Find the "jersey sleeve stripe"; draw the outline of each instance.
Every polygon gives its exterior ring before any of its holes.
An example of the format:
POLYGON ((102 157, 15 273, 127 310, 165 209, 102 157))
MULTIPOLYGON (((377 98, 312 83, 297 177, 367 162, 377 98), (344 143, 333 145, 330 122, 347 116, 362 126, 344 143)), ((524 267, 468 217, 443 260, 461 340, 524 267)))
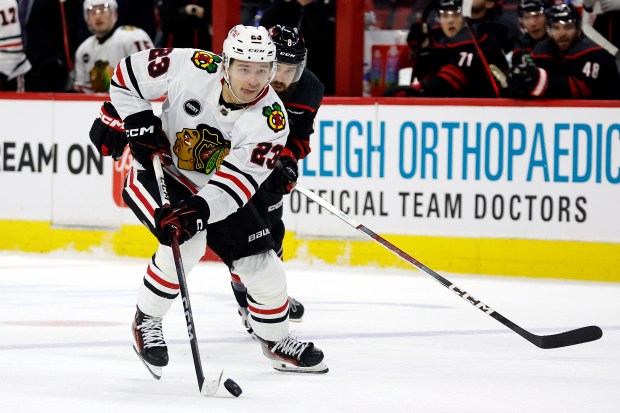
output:
POLYGON ((286 102, 285 105, 285 107, 295 107, 301 109, 307 110, 313 113, 316 112, 316 109, 312 107, 298 103, 286 102))
POLYGON ((209 181, 208 185, 212 185, 217 187, 221 189, 227 193, 237 204, 240 209, 244 204, 242 200, 233 189, 222 183, 213 179, 209 181))
POLYGON ((247 181, 252 185, 255 191, 258 189, 258 185, 253 176, 249 174, 242 171, 234 165, 226 161, 222 162, 222 166, 231 170, 238 174, 244 176, 247 181))
POLYGON ((242 183, 240 179, 235 176, 231 174, 226 173, 220 170, 214 176, 219 177, 232 181, 235 185, 237 187, 241 190, 248 200, 252 197, 252 194, 248 188, 242 183))
POLYGON ((130 56, 125 59, 127 70, 132 86, 133 86, 140 97, 140 98, 144 99, 144 98, 139 87, 135 74, 132 67, 131 56, 130 56))
MULTIPOLYGON (((290 150, 295 156, 294 156, 296 160, 300 160, 305 158, 310 152, 310 146, 308 141, 295 138, 289 135, 287 143, 286 149, 290 150)), ((280 156, 284 155, 284 153, 280 156)))
MULTIPOLYGON (((120 85, 113 80, 115 79, 111 79, 110 83, 111 83, 112 86, 120 88, 127 90, 130 90, 127 87, 120 85)), ((120 81, 120 77, 119 75, 119 79, 120 81)))
MULTIPOLYGON (((129 89, 126 84, 126 82, 124 78, 121 63, 119 63, 116 68, 115 72, 118 79, 120 83, 120 87, 129 90, 129 89)), ((113 81, 113 78, 112 80, 113 83, 116 87, 116 82, 113 81)))

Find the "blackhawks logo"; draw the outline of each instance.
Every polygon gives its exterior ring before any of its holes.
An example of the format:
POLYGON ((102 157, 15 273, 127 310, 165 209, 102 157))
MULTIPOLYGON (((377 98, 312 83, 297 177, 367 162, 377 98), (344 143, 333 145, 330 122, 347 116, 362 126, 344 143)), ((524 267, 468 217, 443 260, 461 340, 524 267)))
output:
POLYGON ((272 107, 267 106, 263 107, 263 111, 262 113, 267 119, 268 126, 275 132, 277 132, 285 128, 286 123, 286 119, 282 110, 282 108, 278 103, 274 103, 272 107))
POLYGON ((204 51, 196 51, 193 55, 191 59, 194 65, 200 69, 205 70, 209 73, 215 73, 217 69, 218 65, 222 60, 220 56, 204 51))
POLYGON ((224 138, 220 131, 205 124, 199 124, 196 129, 191 129, 185 128, 180 132, 176 133, 176 141, 173 149, 178 158, 178 167, 185 170, 196 171, 209 174, 215 170, 219 170, 221 164, 230 150, 230 142, 224 138))

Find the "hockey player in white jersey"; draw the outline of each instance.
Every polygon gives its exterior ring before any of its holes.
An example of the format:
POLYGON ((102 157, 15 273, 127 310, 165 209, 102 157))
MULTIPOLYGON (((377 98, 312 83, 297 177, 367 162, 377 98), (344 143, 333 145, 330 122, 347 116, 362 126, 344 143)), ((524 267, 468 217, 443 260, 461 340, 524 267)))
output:
POLYGON ((2 13, 0 24, 0 91, 24 91, 23 79, 23 75, 31 69, 31 65, 25 54, 20 23, 18 16, 18 7, 17 0, 0 0, 0 13, 2 13))
POLYGON ((217 253, 247 288, 251 325, 273 367, 278 370, 311 373, 324 373, 329 370, 323 362, 323 352, 311 343, 300 342, 289 334, 289 310, 286 280, 282 262, 273 250, 274 244, 268 229, 252 204, 247 203, 274 168, 287 139, 289 128, 282 102, 268 84, 275 74, 275 47, 265 28, 238 25, 231 29, 224 43, 222 56, 201 50, 164 48, 140 52, 123 59, 116 68, 110 89, 112 101, 124 123, 126 134, 135 163, 127 178, 123 198, 136 215, 158 238, 160 245, 150 261, 139 289, 137 308, 133 326, 135 350, 154 376, 159 379, 162 367, 168 364, 168 354, 162 331, 162 319, 179 293, 178 279, 169 240, 177 227, 184 267, 188 273, 204 254, 207 245, 217 253), (172 206, 162 208, 151 162, 153 154, 159 154, 166 165, 166 184, 172 206), (149 101, 167 95, 160 118, 154 115, 149 101))
POLYGON ((115 67, 121 59, 133 53, 152 48, 153 43, 148 34, 141 29, 133 26, 123 26, 115 28, 118 15, 118 8, 116 0, 85 0, 83 4, 84 17, 89 29, 93 34, 80 45, 75 54, 75 76, 74 89, 79 92, 88 93, 108 93, 110 82, 115 67))

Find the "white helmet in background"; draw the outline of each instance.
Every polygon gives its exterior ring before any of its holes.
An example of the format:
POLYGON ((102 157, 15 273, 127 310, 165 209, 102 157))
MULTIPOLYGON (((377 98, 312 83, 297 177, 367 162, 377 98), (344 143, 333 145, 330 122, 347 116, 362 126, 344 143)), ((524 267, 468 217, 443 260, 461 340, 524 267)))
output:
MULTIPOLYGON (((109 9, 111 13, 115 16, 118 9, 118 5, 116 0, 84 0, 83 5, 83 9, 84 17, 85 21, 88 21, 88 11, 92 9, 96 6, 104 6, 109 9)), ((116 21, 116 16, 113 20, 116 21)))
POLYGON ((228 72, 232 59, 236 59, 251 62, 272 62, 271 73, 269 77, 269 83, 276 74, 276 47, 266 28, 260 26, 256 27, 240 25, 236 25, 229 31, 228 35, 223 44, 223 51, 222 55, 224 62, 224 72, 225 80, 230 87, 230 80, 228 72))

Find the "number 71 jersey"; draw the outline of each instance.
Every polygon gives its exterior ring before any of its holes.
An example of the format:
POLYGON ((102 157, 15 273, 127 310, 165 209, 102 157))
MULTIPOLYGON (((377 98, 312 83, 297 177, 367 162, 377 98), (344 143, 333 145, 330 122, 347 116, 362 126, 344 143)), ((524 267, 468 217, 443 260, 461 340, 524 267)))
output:
POLYGON ((275 92, 269 86, 252 102, 240 108, 226 107, 221 97, 224 80, 222 58, 214 53, 200 50, 167 48, 149 50, 134 54, 122 60, 117 67, 111 83, 110 94, 114 105, 122 118, 140 112, 152 109, 150 101, 166 95, 161 114, 162 127, 170 142, 174 165, 187 186, 192 185, 209 203, 211 214, 210 223, 222 219, 247 203, 274 168, 287 139, 289 128, 284 105, 275 92))

